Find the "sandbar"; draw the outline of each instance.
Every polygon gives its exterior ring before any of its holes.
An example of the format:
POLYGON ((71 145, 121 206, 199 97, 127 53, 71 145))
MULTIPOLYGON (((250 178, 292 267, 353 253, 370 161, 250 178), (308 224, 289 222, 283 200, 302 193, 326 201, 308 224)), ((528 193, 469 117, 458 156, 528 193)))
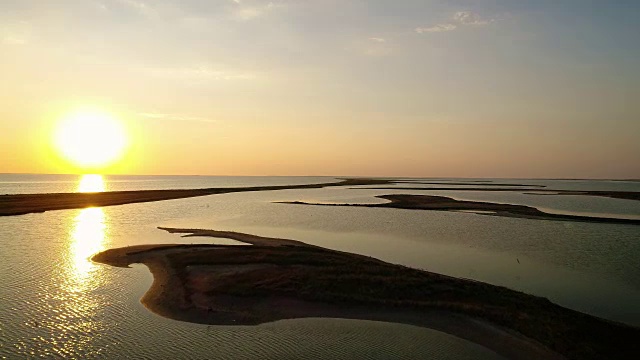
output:
POLYGON ((0 216, 7 216, 22 215, 32 213, 41 213, 46 211, 68 209, 109 206, 176 199, 228 193, 254 191, 266 191, 296 189, 310 189, 337 186, 380 185, 388 184, 390 181, 382 180, 356 179, 342 179, 341 181, 315 184, 299 185, 268 186, 250 187, 189 189, 161 190, 115 191, 88 193, 61 193, 0 195, 0 216))
POLYGON ((106 250, 94 256, 93 261, 114 266, 127 267, 133 263, 144 263, 154 275, 153 285, 140 301, 151 311, 172 319, 205 324, 226 325, 253 325, 284 319, 312 317, 348 318, 403 323, 435 329, 475 342, 511 359, 570 359, 635 358, 639 350, 640 329, 588 315, 553 304, 547 299, 476 281, 452 277, 392 264, 369 257, 307 245, 297 240, 269 238, 248 234, 209 230, 162 228, 167 231, 193 236, 227 237, 253 245, 247 246, 201 244, 197 245, 145 245, 106 250))
POLYGON ((442 181, 439 182, 435 181, 419 181, 397 180, 393 180, 394 183, 414 184, 437 185, 446 185, 469 186, 476 186, 480 185, 488 187, 496 186, 511 187, 524 187, 545 188, 547 185, 531 184, 522 184, 500 183, 495 183, 490 180, 481 181, 475 180, 477 181, 452 182, 448 182, 442 181))
MULTIPOLYGON (((380 190, 392 190, 447 191, 472 191, 495 192, 520 192, 533 195, 566 195, 589 196, 604 197, 618 199, 631 200, 640 201, 640 192, 628 191, 613 191, 591 190, 568 190, 546 189, 527 187, 519 187, 516 186, 507 188, 471 187, 386 187, 350 188, 353 189, 380 190)), ((395 180, 391 183, 398 183, 395 180)), ((484 186, 490 184, 482 184, 484 186)))
POLYGON ((581 222, 619 224, 640 225, 640 219, 634 219, 599 217, 547 213, 530 206, 486 202, 458 200, 448 197, 441 196, 396 194, 392 195, 387 195, 375 196, 378 198, 389 200, 387 203, 375 204, 341 204, 311 203, 299 201, 279 202, 280 203, 299 205, 330 206, 343 206, 389 208, 416 210, 447 211, 462 211, 475 212, 480 215, 520 218, 542 220, 572 221, 581 222))

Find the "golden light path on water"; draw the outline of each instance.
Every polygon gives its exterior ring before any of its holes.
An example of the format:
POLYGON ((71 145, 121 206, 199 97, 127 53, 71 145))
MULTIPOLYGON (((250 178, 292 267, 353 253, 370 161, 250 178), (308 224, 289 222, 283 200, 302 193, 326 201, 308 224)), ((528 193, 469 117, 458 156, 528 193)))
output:
MULTIPOLYGON (((102 208, 86 208, 80 210, 69 225, 68 250, 68 259, 65 290, 70 294, 76 294, 80 296, 83 292, 98 287, 100 280, 98 272, 99 267, 90 261, 90 257, 96 253, 103 250, 109 241, 108 236, 108 221, 102 208)), ((77 189, 78 192, 100 192, 105 190, 105 185, 103 177, 99 175, 83 175, 80 179, 77 189)), ((78 304, 86 309, 91 308, 90 304, 78 304)))
MULTIPOLYGON (((108 217, 102 208, 86 208, 70 211, 63 224, 66 228, 60 266, 61 272, 52 274, 60 278, 58 290, 47 295, 53 303, 51 316, 38 322, 38 325, 52 330, 48 337, 42 337, 40 344, 44 346, 42 350, 45 354, 58 357, 76 357, 79 353, 88 354, 83 352, 85 348, 91 348, 91 344, 106 328, 100 317, 104 307, 104 301, 100 296, 96 296, 95 291, 108 282, 106 273, 103 268, 91 262, 90 257, 96 253, 105 249, 110 243, 109 235, 110 229, 108 217)), ((100 192, 106 189, 104 178, 99 175, 82 175, 78 182, 76 192, 100 192)), ((104 349, 93 349, 94 356, 104 349)))

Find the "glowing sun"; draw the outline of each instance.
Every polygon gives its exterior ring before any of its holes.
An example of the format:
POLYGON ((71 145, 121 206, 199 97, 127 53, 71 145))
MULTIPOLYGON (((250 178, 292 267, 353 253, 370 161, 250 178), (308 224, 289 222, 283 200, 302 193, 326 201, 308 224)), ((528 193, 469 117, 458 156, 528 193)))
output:
POLYGON ((126 133, 121 123, 106 113, 93 110, 76 111, 65 118, 59 124, 55 133, 55 144, 59 152, 68 160, 76 165, 83 167, 97 167, 107 165, 117 160, 122 156, 127 143, 126 133))

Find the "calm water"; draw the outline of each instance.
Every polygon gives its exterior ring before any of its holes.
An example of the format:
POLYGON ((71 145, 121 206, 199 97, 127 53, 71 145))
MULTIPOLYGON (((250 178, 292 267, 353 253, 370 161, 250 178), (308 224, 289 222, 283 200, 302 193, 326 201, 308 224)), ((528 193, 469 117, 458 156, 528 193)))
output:
MULTIPOLYGON (((138 301, 153 280, 145 266, 122 269, 92 264, 87 257, 106 248, 146 243, 211 242, 208 238, 183 238, 155 229, 159 226, 195 227, 240 231, 269 236, 293 238, 328 247, 375 256, 381 259, 451 275, 475 279, 550 298, 555 303, 607 318, 640 326, 640 226, 594 224, 502 218, 464 213, 414 211, 394 209, 319 207, 277 204, 273 201, 294 200, 325 202, 377 202, 374 196, 395 192, 386 190, 331 188, 231 194, 111 207, 61 211, 0 218, 0 241, 4 252, 0 269, 0 357, 11 358, 64 356, 88 358, 270 358, 396 358, 493 359, 498 357, 487 349, 436 331, 398 324, 334 319, 287 320, 253 327, 204 326, 168 320, 146 311, 138 301)), ((86 177, 82 181, 76 176, 0 175, 0 193, 45 193, 49 192, 274 185, 326 182, 331 178, 175 177, 86 177)), ((590 197, 524 195, 516 193, 451 192, 445 196, 527 204, 563 212, 587 212, 629 217, 640 216, 640 202, 590 197)), ((640 183, 627 182, 518 180, 513 182, 545 184, 551 188, 640 191, 640 183)), ((425 194, 429 191, 398 191, 402 193, 425 194)))

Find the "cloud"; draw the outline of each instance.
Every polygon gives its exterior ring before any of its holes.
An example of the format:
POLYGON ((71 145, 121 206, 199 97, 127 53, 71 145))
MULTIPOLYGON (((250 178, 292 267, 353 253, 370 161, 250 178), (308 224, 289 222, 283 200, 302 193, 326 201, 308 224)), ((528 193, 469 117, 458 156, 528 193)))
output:
POLYGON ((2 37, 2 43, 9 45, 23 45, 29 42, 25 39, 27 38, 13 36, 11 35, 6 35, 2 37))
POLYGON ((420 34, 425 33, 432 33, 443 32, 452 31, 456 29, 458 25, 452 24, 447 24, 449 23, 445 24, 439 24, 434 26, 428 27, 419 27, 415 29, 415 33, 416 32, 420 34))
POLYGON ((385 38, 379 37, 370 37, 363 41, 359 41, 354 44, 354 50, 359 53, 367 56, 376 57, 381 57, 390 55, 393 51, 393 46, 385 38))
POLYGON ((243 7, 233 12, 235 16, 235 17, 241 20, 249 20, 260 17, 263 13, 263 9, 256 7, 243 7))
POLYGON ((283 8, 285 5, 281 3, 271 2, 271 1, 265 4, 245 5, 239 0, 231 0, 234 4, 232 12, 233 17, 239 20, 246 21, 254 19, 261 17, 274 10, 278 8, 283 8))
POLYGON ((120 4, 132 9, 146 17, 151 17, 157 15, 156 10, 150 5, 142 1, 136 0, 115 0, 120 4))
POLYGON ((458 11, 453 14, 450 22, 438 24, 430 27, 416 27, 415 32, 420 34, 427 33, 436 33, 452 31, 467 26, 485 26, 497 20, 495 18, 488 19, 482 18, 479 14, 468 11, 458 11))
POLYGON ((459 11, 454 14, 452 18, 453 20, 458 22, 463 25, 474 25, 478 26, 487 25, 495 20, 493 19, 484 19, 479 15, 475 13, 468 11, 459 11))
POLYGON ((24 21, 17 21, 4 24, 0 26, 0 42, 7 45, 23 45, 29 43, 31 35, 31 28, 30 24, 24 21))
POLYGON ((175 79, 190 80, 248 80, 256 78, 255 74, 251 73, 222 70, 213 69, 207 66, 200 66, 196 67, 178 67, 156 68, 145 68, 146 72, 153 76, 158 77, 175 79))
POLYGON ((165 120, 172 121, 183 121, 198 122, 211 123, 215 123, 218 121, 210 119, 199 117, 180 115, 181 114, 159 113, 146 113, 138 113, 139 116, 149 119, 165 120))

